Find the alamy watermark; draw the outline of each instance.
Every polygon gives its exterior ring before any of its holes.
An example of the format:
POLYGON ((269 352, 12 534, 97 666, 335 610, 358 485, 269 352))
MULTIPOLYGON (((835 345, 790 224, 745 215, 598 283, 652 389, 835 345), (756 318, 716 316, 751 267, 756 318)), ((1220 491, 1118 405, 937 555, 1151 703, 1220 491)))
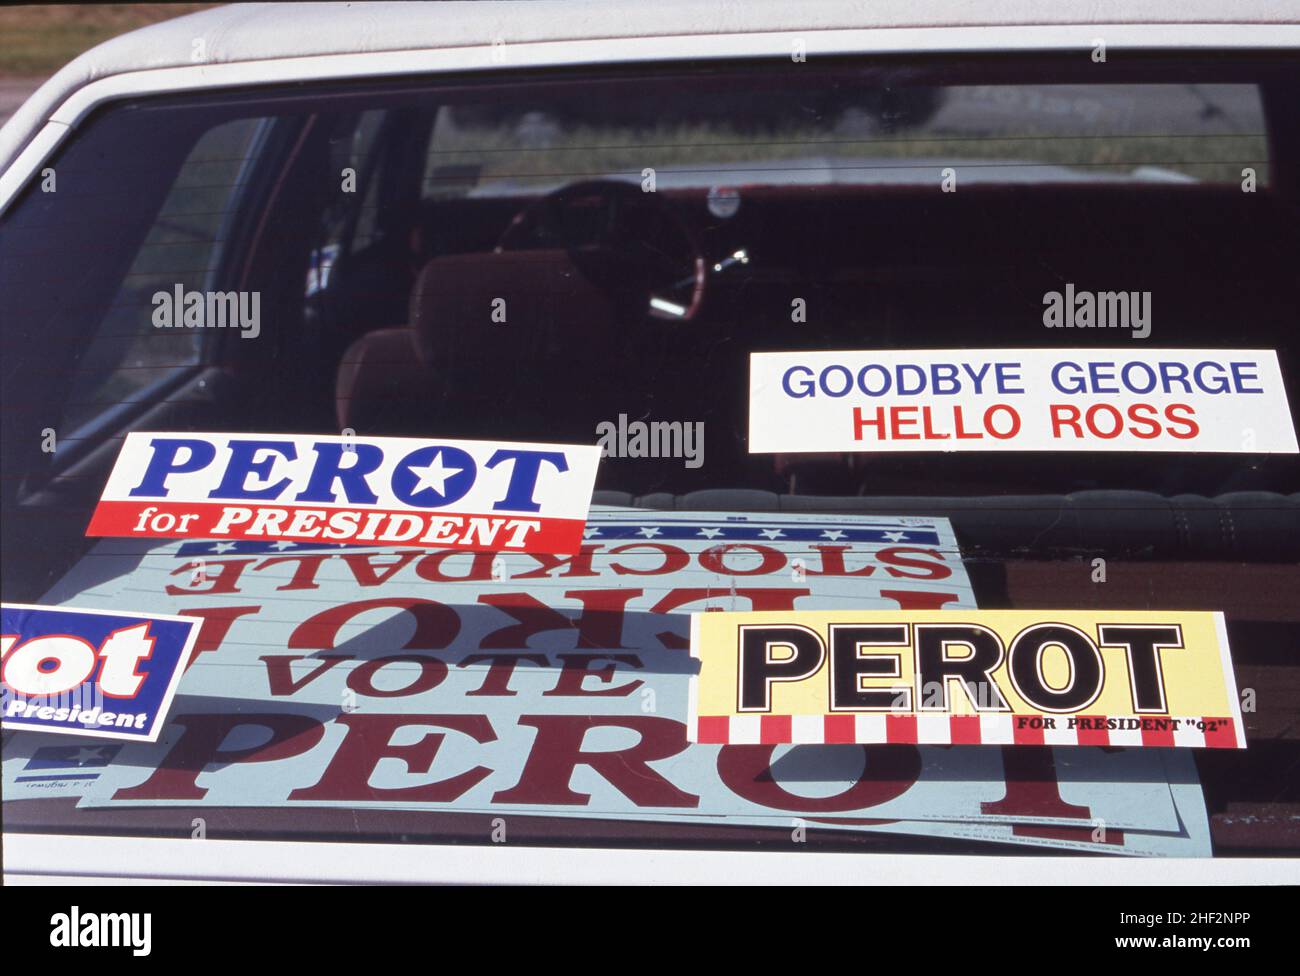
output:
POLYGON ((256 338, 260 333, 260 292, 211 292, 187 291, 182 284, 177 284, 172 291, 159 291, 154 293, 151 300, 154 307, 152 322, 155 328, 239 328, 243 338, 256 338))
POLYGON ((629 421, 626 414, 619 414, 617 422, 605 421, 595 426, 603 458, 683 458, 685 468, 696 469, 702 466, 704 453, 704 422, 629 421))
POLYGON ((1043 324, 1049 328, 1131 328, 1131 338, 1138 339, 1146 338, 1151 332, 1151 291, 1138 292, 1112 291, 1095 292, 1075 289, 1073 283, 1066 283, 1064 292, 1050 290, 1043 295, 1043 324))
POLYGON ((130 947, 133 956, 148 956, 151 951, 151 913, 131 912, 107 913, 82 912, 75 904, 68 912, 55 913, 50 919, 51 930, 49 940, 52 947, 80 948, 85 947, 130 947))

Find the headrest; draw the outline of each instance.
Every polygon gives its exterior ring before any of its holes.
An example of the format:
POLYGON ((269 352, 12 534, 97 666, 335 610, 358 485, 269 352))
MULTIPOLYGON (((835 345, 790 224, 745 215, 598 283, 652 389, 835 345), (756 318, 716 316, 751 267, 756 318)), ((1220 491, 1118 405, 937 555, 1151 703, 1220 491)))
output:
POLYGON ((576 355, 601 355, 614 348, 615 318, 611 301, 579 271, 564 250, 526 250, 452 255, 435 258, 423 266, 411 294, 410 322, 415 334, 418 355, 426 366, 440 369, 450 365, 476 367, 508 357, 507 362, 540 362, 559 357, 570 360, 576 355))

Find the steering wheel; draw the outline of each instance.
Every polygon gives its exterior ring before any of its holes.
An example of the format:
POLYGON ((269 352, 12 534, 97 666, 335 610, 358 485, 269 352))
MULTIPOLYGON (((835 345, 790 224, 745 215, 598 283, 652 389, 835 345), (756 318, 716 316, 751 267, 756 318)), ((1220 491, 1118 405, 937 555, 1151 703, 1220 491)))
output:
POLYGON ((567 250, 580 271, 612 297, 655 318, 679 321, 692 321, 702 306, 706 282, 706 262, 694 235, 672 206, 655 192, 643 192, 636 184, 599 178, 570 184, 533 201, 514 216, 496 244, 496 252, 554 247, 567 250))

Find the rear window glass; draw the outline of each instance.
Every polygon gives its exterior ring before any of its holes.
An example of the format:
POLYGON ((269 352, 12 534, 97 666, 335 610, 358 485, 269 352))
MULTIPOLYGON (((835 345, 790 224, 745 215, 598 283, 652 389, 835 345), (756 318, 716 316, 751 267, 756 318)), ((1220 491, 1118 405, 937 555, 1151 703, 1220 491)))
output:
MULTIPOLYGON (((1289 56, 1203 59, 1135 56, 1104 67, 1036 57, 853 61, 407 79, 146 98, 101 109, 48 160, 57 188, 35 178, 0 217, 0 317, 3 321, 3 586, 7 602, 190 616, 203 622, 195 652, 158 743, 4 732, 5 829, 186 835, 199 820, 213 836, 491 843, 499 832, 528 843, 788 847, 791 838, 832 849, 1209 855, 1292 852, 1300 798, 1282 773, 1296 762, 1294 648, 1300 629, 1300 463, 1279 444, 1296 421, 1284 399, 1215 450, 1116 449, 1103 417, 1076 418, 1065 450, 865 449, 794 429, 776 449, 756 447, 751 356, 848 354, 1006 357, 1037 349, 1106 364, 1062 374, 1096 386, 1142 376, 1211 399, 1244 350, 1274 356, 1292 406, 1300 395, 1294 285, 1300 66, 1289 56), (1242 751, 1072 745, 688 743, 691 612, 844 608, 1216 611, 1224 613, 1249 747, 1242 751), (533 553, 304 542, 88 538, 85 529, 129 431, 438 438, 601 446, 602 456, 580 551, 533 553)), ((785 377, 821 403, 839 380, 810 366, 785 377)), ((910 429, 954 423, 938 387, 910 429)), ((1177 437, 1179 414, 1116 420, 1177 437)))

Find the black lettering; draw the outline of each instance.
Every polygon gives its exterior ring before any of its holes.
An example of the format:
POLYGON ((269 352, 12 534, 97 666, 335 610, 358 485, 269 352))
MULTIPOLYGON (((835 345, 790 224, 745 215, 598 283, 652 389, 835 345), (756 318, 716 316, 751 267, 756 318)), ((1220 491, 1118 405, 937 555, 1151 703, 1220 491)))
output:
POLYGON ((1031 626, 1022 631, 1013 641, 1008 653, 1008 669, 1016 690, 1028 704, 1043 711, 1058 712, 1079 711, 1095 701, 1101 692, 1104 670, 1099 650, 1087 635, 1069 625, 1048 623, 1031 626), (1049 687, 1044 680, 1041 663, 1043 651, 1054 644, 1063 648, 1070 660, 1070 683, 1060 690, 1049 687))
POLYGON ((861 654, 859 649, 865 646, 886 647, 905 647, 908 643, 908 625, 853 625, 831 624, 829 628, 831 667, 830 707, 832 711, 857 709, 870 710, 910 710, 911 688, 901 687, 862 689, 861 676, 898 677, 902 674, 899 653, 861 654))
POLYGON ((1181 628, 1175 625, 1100 625, 1098 631, 1100 645, 1124 647, 1128 657, 1132 700, 1136 712, 1163 712, 1167 709, 1160 654, 1162 649, 1178 649, 1183 647, 1181 628))
POLYGON ((741 626, 739 640, 739 711, 768 711, 770 707, 771 683, 803 680, 816 673, 825 659, 825 643, 819 634, 808 628, 797 625, 782 626, 741 626), (774 648, 788 648, 792 653, 780 659, 772 657, 774 648))

